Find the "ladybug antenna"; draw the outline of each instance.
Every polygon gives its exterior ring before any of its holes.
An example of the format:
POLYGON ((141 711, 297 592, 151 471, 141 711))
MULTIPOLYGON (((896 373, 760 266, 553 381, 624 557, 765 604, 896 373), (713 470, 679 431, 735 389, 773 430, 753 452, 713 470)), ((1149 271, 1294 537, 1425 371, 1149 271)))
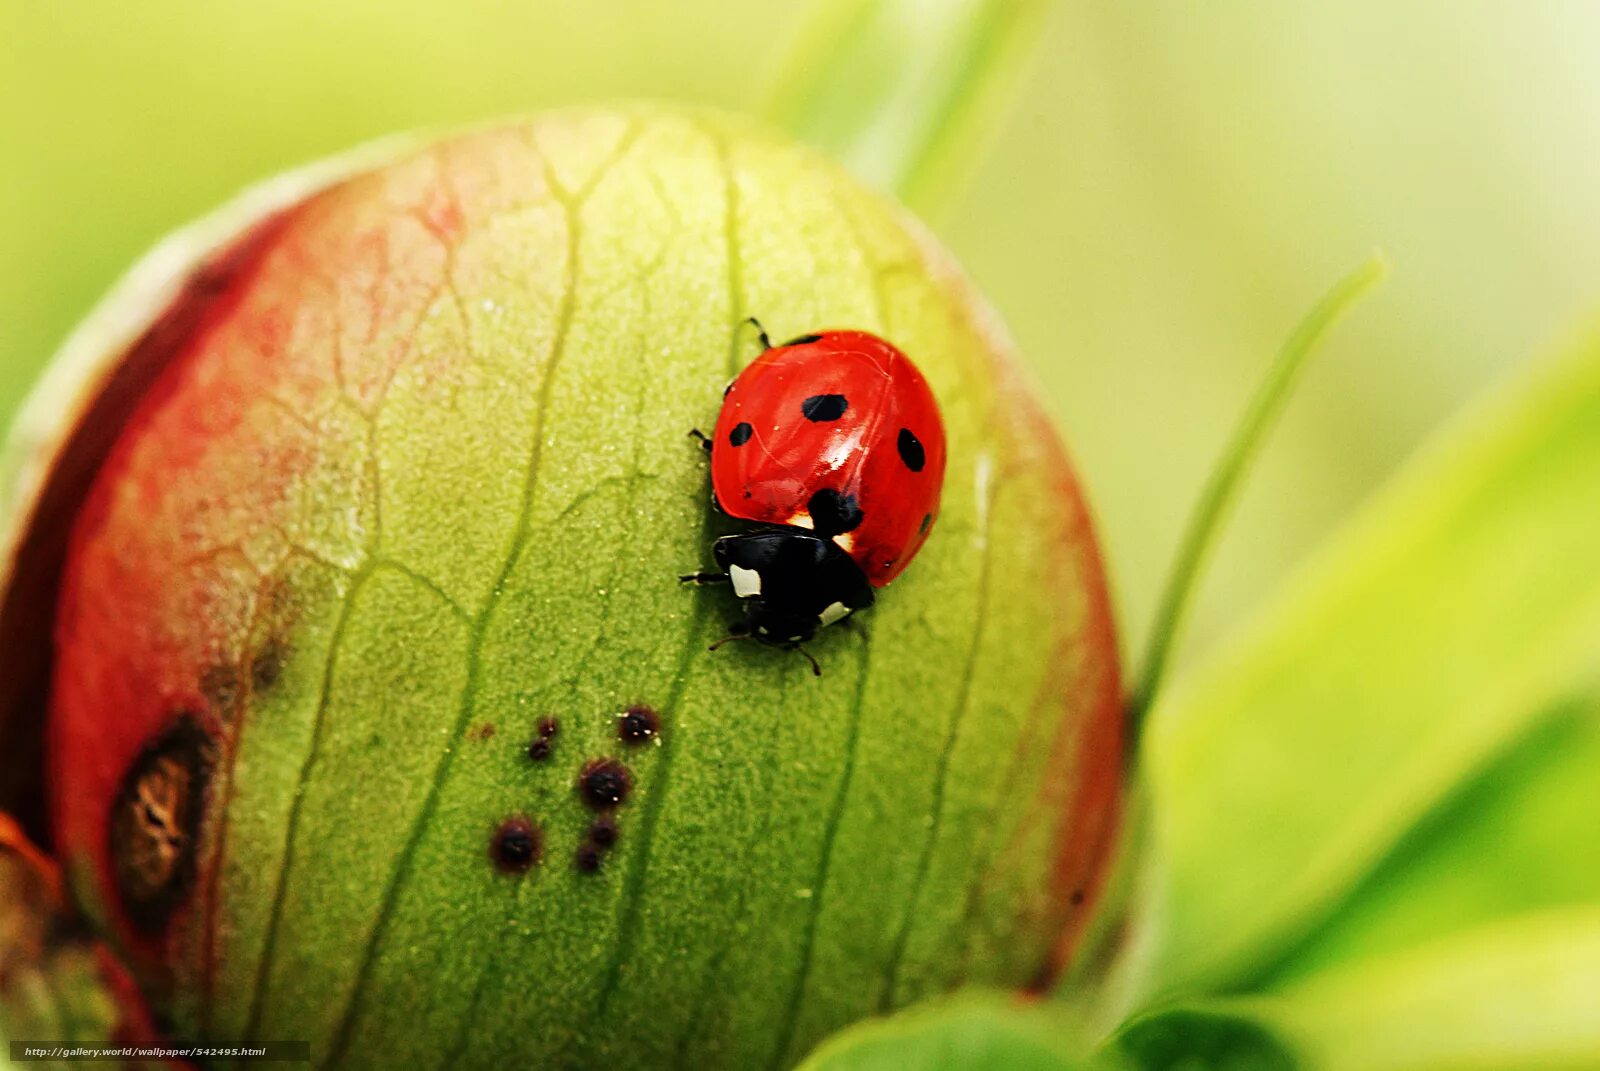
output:
POLYGON ((799 644, 795 644, 792 648, 808 659, 814 676, 819 677, 823 674, 819 663, 811 653, 805 648, 799 644))
POLYGON ((772 347, 767 331, 758 319, 754 315, 746 318, 745 322, 754 326, 757 330, 759 339, 762 344, 764 350, 771 349, 772 347))

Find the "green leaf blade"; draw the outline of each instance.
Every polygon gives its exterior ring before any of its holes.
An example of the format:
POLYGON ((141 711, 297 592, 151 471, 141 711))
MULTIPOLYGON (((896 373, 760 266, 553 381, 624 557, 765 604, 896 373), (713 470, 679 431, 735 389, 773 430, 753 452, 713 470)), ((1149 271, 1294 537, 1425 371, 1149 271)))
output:
POLYGON ((1308 1057, 1306 1065, 1324 1071, 1464 1071, 1493 1067, 1505 1071, 1575 1071, 1600 1065, 1600 1024, 1595 995, 1600 992, 1600 908, 1590 906, 1539 913, 1506 920, 1403 954, 1366 961, 1314 978, 1266 1006, 1266 1017, 1308 1057))
POLYGON ((1155 712, 1148 749, 1158 859, 1146 911, 1146 973, 1133 987, 1147 995, 1195 986, 1234 987, 1258 977, 1289 953, 1417 822, 1461 783, 1531 730, 1539 715, 1593 673, 1600 644, 1600 575, 1592 566, 1600 541, 1600 346, 1591 343, 1467 420, 1408 468, 1230 650, 1155 712))
POLYGON ((1199 1000, 1161 1009, 1130 1024, 1108 1045, 1108 1053, 1149 1071, 1183 1067, 1222 1067, 1269 1071, 1579 1071, 1600 1065, 1600 1018, 1594 1014, 1594 994, 1600 990, 1600 908, 1591 906, 1526 914, 1402 953, 1363 959, 1326 972, 1272 995, 1199 1000))
POLYGON ((1076 1071, 1090 1067, 1081 1045, 1073 1045, 1071 1027, 1059 1010, 1046 1005, 1027 1005, 1014 995, 970 991, 948 1000, 919 1006, 891 1017, 865 1020, 832 1036, 799 1065, 798 1071, 986 1071, 995 1067, 1014 1071, 1076 1071))
POLYGON ((1339 908, 1264 984, 1275 989, 1339 964, 1403 950, 1496 921, 1532 911, 1600 904, 1600 854, 1588 850, 1600 801, 1600 698, 1556 704, 1519 742, 1406 835, 1339 908))

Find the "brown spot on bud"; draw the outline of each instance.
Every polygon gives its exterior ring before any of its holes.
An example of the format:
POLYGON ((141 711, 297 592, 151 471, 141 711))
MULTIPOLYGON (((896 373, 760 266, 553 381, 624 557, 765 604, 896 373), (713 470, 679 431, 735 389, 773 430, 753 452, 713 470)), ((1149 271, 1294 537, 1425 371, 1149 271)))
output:
POLYGON ((218 663, 207 668, 202 672, 199 682, 201 691, 219 717, 227 717, 232 713, 242 690, 241 674, 234 664, 218 663))
POLYGON ((487 722, 467 730, 469 739, 485 741, 492 739, 497 731, 496 726, 492 723, 487 722))
POLYGON ((633 788, 628 769, 615 759, 603 758, 591 760, 582 768, 577 784, 578 791, 588 806, 597 811, 607 811, 623 803, 633 788))
POLYGON ((139 754, 125 775, 110 814, 110 847, 114 880, 127 914, 135 925, 147 931, 158 930, 191 889, 195 877, 198 828, 215 757, 215 745, 192 713, 181 713, 172 726, 139 754))
POLYGON ((575 865, 580 872, 594 874, 600 870, 603 859, 603 850, 591 842, 586 841, 580 845, 575 854, 574 861, 575 865))
POLYGON ((519 815, 505 819, 497 828, 490 842, 490 857, 498 869, 505 873, 523 873, 539 862, 542 854, 542 833, 528 817, 519 815))
POLYGON ((588 829, 588 842, 602 849, 609 849, 615 845, 620 835, 620 830, 615 820, 607 814, 595 819, 588 829))
POLYGON ((542 762, 550 756, 553 750, 555 738, 559 731, 559 725, 555 717, 544 717, 536 725, 536 736, 526 749, 529 759, 536 762, 542 762))
POLYGON ((618 718, 617 730, 619 739, 628 744, 639 745, 648 742, 656 737, 660 730, 660 717, 650 706, 635 704, 627 708, 618 718))
POLYGON ((258 693, 267 691, 280 679, 284 663, 287 657, 286 647, 278 641, 269 639, 252 659, 250 672, 252 687, 258 693))

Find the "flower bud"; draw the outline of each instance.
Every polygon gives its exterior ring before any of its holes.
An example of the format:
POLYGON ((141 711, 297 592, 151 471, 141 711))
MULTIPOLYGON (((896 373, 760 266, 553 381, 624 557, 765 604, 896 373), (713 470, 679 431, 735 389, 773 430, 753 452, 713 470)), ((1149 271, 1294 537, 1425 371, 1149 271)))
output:
POLYGON ((1121 767, 1117 668, 1104 578, 1086 509, 1059 444, 988 314, 945 254, 902 212, 812 152, 726 116, 642 108, 569 112, 376 151, 278 184, 157 256, 72 343, 69 365, 32 407, 35 459, 21 487, 5 621, 29 623, 10 662, 49 667, 48 787, 56 845, 78 898, 105 927, 179 1036, 215 1041, 308 1040, 319 1065, 771 1067, 792 1063, 832 1028, 967 983, 1027 987, 1059 966, 1090 906, 1114 822, 1121 767), (738 611, 728 590, 679 586, 731 523, 711 512, 705 458, 686 432, 714 425, 723 386, 760 348, 750 315, 779 339, 830 327, 866 328, 894 341, 922 369, 944 413, 950 457, 939 524, 915 561, 850 627, 827 627, 809 647, 824 675, 795 654, 747 643, 709 651, 738 611), (16 593, 59 567, 59 590, 40 600, 16 593))

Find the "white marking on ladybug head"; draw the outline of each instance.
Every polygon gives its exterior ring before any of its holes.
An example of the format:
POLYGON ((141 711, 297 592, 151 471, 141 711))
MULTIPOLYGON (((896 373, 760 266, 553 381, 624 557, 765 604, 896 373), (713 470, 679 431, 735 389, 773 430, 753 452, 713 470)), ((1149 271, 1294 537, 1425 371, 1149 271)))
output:
POLYGON ((848 554, 852 551, 855 543, 855 532, 840 533, 833 537, 836 544, 848 554))
POLYGON ((800 510, 791 515, 784 523, 790 526, 814 530, 814 522, 808 511, 800 510))
POLYGON ((729 574, 737 597, 743 598, 760 595, 762 586, 760 573, 755 570, 734 564, 729 566, 729 574))
POLYGON ((821 625, 825 627, 834 623, 849 615, 851 611, 840 602, 836 601, 823 610, 819 618, 821 625))

